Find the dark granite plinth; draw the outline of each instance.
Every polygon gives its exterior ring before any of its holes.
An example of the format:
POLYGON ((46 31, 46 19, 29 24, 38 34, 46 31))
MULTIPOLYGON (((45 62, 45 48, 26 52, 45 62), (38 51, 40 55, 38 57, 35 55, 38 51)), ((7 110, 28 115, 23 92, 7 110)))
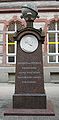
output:
POLYGON ((13 99, 13 108, 26 109, 46 109, 46 95, 44 94, 14 94, 13 99))
POLYGON ((50 102, 52 101, 48 101, 47 106, 47 108, 45 109, 11 109, 13 108, 8 109, 4 112, 4 116, 55 116, 55 115, 52 103, 50 102))

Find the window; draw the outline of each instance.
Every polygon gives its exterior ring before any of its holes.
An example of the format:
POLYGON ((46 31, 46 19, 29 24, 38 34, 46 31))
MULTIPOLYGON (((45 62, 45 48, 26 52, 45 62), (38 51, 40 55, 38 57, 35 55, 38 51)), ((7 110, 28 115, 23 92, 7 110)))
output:
POLYGON ((49 26, 47 35, 48 47, 48 63, 59 63, 59 21, 57 22, 51 22, 50 26, 49 26))
POLYGON ((7 63, 15 64, 16 62, 16 41, 14 41, 13 36, 16 31, 21 29, 22 26, 17 22, 17 23, 12 22, 9 26, 8 29, 7 33, 6 34, 6 49, 7 59, 7 63))

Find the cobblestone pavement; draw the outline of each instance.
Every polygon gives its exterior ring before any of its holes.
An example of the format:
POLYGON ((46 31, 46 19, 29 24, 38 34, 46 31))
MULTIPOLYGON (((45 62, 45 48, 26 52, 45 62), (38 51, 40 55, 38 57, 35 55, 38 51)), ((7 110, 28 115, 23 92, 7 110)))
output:
POLYGON ((12 97, 14 93, 15 85, 13 84, 4 83, 0 83, 0 120, 59 120, 59 84, 47 83, 45 83, 45 89, 47 97, 47 99, 50 99, 54 105, 55 116, 4 116, 3 113, 6 108, 9 108, 7 107, 11 105, 12 108, 12 97))

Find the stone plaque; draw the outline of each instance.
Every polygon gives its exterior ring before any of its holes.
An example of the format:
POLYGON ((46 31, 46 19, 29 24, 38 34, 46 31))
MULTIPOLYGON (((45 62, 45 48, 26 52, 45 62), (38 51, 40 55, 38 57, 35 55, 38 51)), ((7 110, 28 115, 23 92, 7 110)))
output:
POLYGON ((46 108, 46 97, 44 87, 43 69, 42 50, 42 44, 44 40, 39 31, 40 30, 37 30, 33 28, 25 28, 25 29, 18 33, 16 38, 17 42, 17 57, 16 62, 17 60, 16 67, 16 71, 15 88, 15 93, 13 97, 13 107, 16 108, 46 108))

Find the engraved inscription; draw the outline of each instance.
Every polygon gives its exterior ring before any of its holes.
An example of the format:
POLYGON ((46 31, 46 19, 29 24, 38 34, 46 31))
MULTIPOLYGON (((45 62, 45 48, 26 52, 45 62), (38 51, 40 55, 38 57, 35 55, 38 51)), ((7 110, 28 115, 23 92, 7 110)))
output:
POLYGON ((25 73, 30 74, 39 74, 40 72, 41 71, 37 72, 19 72, 19 74, 27 74, 25 73))
POLYGON ((19 74, 26 74, 26 72, 19 72, 19 74))
MULTIPOLYGON (((21 82, 24 83, 31 83, 31 79, 41 79, 40 72, 41 71, 37 71, 37 65, 36 67, 32 67, 24 66, 22 64, 21 69, 23 71, 19 71, 18 74, 17 78, 20 80, 21 80, 21 82), (28 79, 26 81, 27 82, 22 82, 21 78, 22 80, 23 78, 23 81, 25 81, 25 79, 28 79), (25 70, 25 71, 24 72, 24 70, 25 70), (30 81, 29 82, 29 80, 30 80, 30 81)), ((30 62, 34 64, 39 64, 41 62, 30 62)), ((36 83, 36 81, 33 82, 32 80, 32 83, 36 83)), ((28 62, 23 62, 22 62, 24 64, 28 62)), ((21 62, 20 61, 20 63, 21 63, 21 62)), ((29 64, 30 63, 28 63, 28 64, 29 64)))
POLYGON ((19 62, 16 64, 23 64, 21 65, 28 64, 30 65, 31 64, 41 64, 41 62, 19 62))
POLYGON ((36 77, 28 76, 21 76, 23 77, 18 76, 17 78, 19 78, 20 80, 20 78, 24 79, 29 78, 29 79, 34 78, 42 78, 39 76, 34 76, 36 77))
POLYGON ((19 80, 20 78, 24 79, 28 78, 31 79, 33 77, 29 76, 28 77, 26 76, 19 77, 18 75, 19 80))
POLYGON ((19 72, 18 71, 18 76, 16 77, 20 80, 18 81, 22 81, 20 82, 25 84, 26 83, 30 84, 29 83, 35 84, 36 82, 37 84, 37 79, 41 79, 40 73, 41 75, 40 66, 38 70, 38 66, 42 65, 41 64, 41 62, 18 62, 18 64, 19 64, 21 68, 19 72))
POLYGON ((36 67, 22 67, 22 69, 36 69, 36 67))
POLYGON ((26 84, 27 83, 36 83, 36 81, 23 81, 21 82, 26 84))

